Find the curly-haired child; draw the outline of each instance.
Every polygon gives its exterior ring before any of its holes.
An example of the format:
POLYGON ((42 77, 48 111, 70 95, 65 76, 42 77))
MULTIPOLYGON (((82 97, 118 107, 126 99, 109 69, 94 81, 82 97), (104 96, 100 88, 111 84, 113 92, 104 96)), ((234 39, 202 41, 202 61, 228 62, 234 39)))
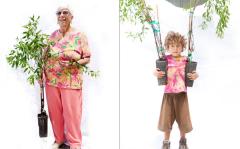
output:
MULTIPOLYGON (((170 31, 167 35, 165 39, 165 43, 164 44, 165 48, 170 54, 166 56, 167 64, 168 62, 167 69, 167 83, 165 87, 161 108, 159 121, 158 126, 159 130, 164 131, 164 138, 163 142, 162 149, 170 149, 170 143, 169 139, 173 124, 175 120, 178 124, 180 132, 179 149, 188 149, 185 134, 192 130, 192 124, 191 122, 189 108, 187 94, 187 88, 185 84, 185 68, 187 61, 187 57, 181 55, 186 46, 186 39, 180 34, 176 32, 170 31)), ((154 71, 154 75, 158 78, 162 78, 166 74, 158 68, 154 71)), ((191 73, 188 73, 186 76, 192 80, 194 80, 199 77, 195 70, 191 73)))

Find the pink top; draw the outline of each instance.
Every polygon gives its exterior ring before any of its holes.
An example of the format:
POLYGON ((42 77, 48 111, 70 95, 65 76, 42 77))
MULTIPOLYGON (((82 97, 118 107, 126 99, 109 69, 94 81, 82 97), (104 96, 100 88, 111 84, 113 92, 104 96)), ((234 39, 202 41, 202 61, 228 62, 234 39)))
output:
POLYGON ((77 89, 81 89, 83 80, 82 79, 82 72, 80 68, 76 66, 69 67, 65 67, 58 62, 63 61, 67 62, 73 60, 76 58, 80 58, 90 57, 90 53, 86 36, 82 33, 80 32, 72 31, 68 33, 62 38, 62 36, 58 30, 57 30, 50 35, 50 40, 54 43, 51 47, 49 52, 51 56, 47 61, 45 67, 46 83, 49 85, 58 87, 63 88, 77 89))
POLYGON ((172 56, 173 55, 167 55, 166 57, 168 65, 167 68, 167 81, 168 81, 166 86, 165 87, 165 93, 173 93, 186 92, 187 90, 186 86, 185 85, 185 66, 188 58, 184 57, 179 58, 179 60, 175 60, 172 56))

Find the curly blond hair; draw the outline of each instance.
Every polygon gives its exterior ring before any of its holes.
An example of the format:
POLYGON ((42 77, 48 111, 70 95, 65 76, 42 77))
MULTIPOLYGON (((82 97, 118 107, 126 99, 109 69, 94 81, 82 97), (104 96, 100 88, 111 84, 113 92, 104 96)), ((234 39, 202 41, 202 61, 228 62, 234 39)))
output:
POLYGON ((183 50, 187 47, 186 46, 187 42, 186 44, 186 38, 184 36, 177 32, 170 31, 170 33, 169 31, 165 39, 164 45, 165 49, 169 50, 167 49, 169 49, 169 45, 175 44, 179 44, 181 45, 183 50))

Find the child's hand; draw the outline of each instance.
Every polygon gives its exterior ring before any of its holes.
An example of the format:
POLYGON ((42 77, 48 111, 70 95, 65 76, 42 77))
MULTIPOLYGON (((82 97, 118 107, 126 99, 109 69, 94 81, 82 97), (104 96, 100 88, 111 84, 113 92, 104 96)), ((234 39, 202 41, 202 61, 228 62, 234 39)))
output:
POLYGON ((157 78, 161 78, 165 76, 165 72, 160 70, 159 68, 156 68, 155 72, 154 70, 154 74, 157 78))
POLYGON ((198 78, 199 76, 196 71, 192 71, 192 73, 188 73, 187 76, 190 80, 194 80, 198 78))

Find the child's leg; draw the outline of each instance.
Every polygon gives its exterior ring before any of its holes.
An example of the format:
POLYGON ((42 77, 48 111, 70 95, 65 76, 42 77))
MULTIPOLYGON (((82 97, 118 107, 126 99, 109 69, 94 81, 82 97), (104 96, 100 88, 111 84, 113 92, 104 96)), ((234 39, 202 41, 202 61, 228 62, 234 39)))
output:
POLYGON ((187 134, 185 132, 180 130, 180 135, 181 137, 179 141, 179 149, 188 149, 187 142, 185 134, 187 134))
POLYGON ((186 138, 186 133, 185 132, 180 130, 180 137, 182 138, 186 138))
POLYGON ((192 126, 190 115, 188 101, 187 94, 185 93, 179 93, 175 98, 174 103, 176 114, 176 120, 178 124, 180 132, 180 135, 184 137, 185 137, 185 133, 187 133, 191 131, 193 129, 192 126))
POLYGON ((164 132, 166 132, 166 136, 168 136, 168 133, 170 137, 170 131, 171 133, 172 126, 175 120, 175 116, 173 102, 173 96, 171 94, 167 94, 165 93, 163 97, 163 100, 162 101, 160 113, 158 125, 158 129, 164 132))
POLYGON ((186 137, 186 133, 190 132, 192 129, 192 125, 190 117, 189 107, 188 103, 187 94, 185 93, 181 93, 176 96, 175 104, 176 114, 176 119, 179 126, 180 134, 181 137, 179 143, 179 149, 188 149, 186 137))
POLYGON ((169 140, 170 139, 170 135, 171 131, 165 131, 164 134, 164 140, 169 140))
POLYGON ((170 143, 169 138, 170 140, 170 135, 171 131, 164 131, 164 138, 163 143, 161 149, 170 149, 170 143))
POLYGON ((173 123, 174 123, 175 118, 173 102, 173 96, 168 94, 164 94, 164 96, 162 102, 161 110, 159 120, 158 126, 159 130, 163 131, 164 133, 164 138, 162 146, 162 149, 170 149, 170 135, 173 123))

